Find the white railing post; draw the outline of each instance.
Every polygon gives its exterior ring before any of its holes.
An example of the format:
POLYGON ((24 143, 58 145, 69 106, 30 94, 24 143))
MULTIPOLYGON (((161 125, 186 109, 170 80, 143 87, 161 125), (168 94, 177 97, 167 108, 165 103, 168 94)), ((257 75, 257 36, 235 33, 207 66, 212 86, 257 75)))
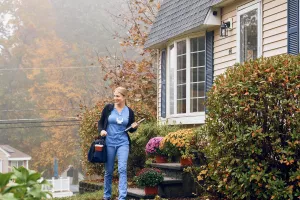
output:
POLYGON ((52 193, 56 192, 55 191, 54 188, 55 190, 54 181, 54 177, 52 177, 52 193))
POLYGON ((60 190, 62 193, 63 189, 63 181, 62 183, 63 180, 61 176, 60 178, 60 190))
POLYGON ((70 177, 67 177, 67 183, 68 181, 67 185, 68 184, 67 190, 68 189, 69 192, 70 190, 70 183, 71 185, 70 181, 70 177))

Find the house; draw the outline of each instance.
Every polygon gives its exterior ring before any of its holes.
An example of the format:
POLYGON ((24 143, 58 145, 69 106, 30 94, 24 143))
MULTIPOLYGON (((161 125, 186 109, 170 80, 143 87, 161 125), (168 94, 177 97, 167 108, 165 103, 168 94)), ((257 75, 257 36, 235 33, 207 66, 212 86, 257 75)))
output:
POLYGON ((205 107, 203 103, 206 97, 206 92, 211 88, 214 79, 229 67, 242 62, 260 57, 268 57, 286 53, 299 54, 299 0, 164 0, 158 13, 145 44, 145 48, 157 50, 156 64, 158 71, 158 120, 163 123, 201 124, 205 123, 205 107))
POLYGON ((0 145, 0 172, 2 173, 6 173, 12 171, 13 167, 18 167, 22 166, 28 169, 29 160, 31 160, 31 157, 28 155, 8 145, 0 145))

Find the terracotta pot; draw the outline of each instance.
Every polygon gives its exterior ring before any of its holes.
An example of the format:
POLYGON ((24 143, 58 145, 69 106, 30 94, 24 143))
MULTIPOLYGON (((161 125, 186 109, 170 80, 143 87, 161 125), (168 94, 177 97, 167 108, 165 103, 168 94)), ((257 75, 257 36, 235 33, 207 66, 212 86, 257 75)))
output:
POLYGON ((158 186, 153 186, 155 187, 146 187, 144 188, 145 194, 146 195, 157 195, 158 193, 158 186))
POLYGON ((156 163, 167 163, 167 158, 163 156, 159 155, 156 155, 155 158, 156 163))
POLYGON ((180 162, 181 166, 189 166, 193 164, 192 158, 180 158, 180 162))

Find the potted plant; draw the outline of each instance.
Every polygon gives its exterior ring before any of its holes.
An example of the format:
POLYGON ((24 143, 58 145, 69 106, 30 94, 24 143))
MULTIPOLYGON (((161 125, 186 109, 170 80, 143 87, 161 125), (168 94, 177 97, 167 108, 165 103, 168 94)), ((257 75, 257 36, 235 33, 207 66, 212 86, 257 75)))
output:
POLYGON ((194 158, 194 154, 192 152, 192 147, 195 143, 195 134, 193 130, 194 129, 182 129, 175 132, 171 132, 165 136, 161 142, 160 143, 160 149, 165 151, 168 152, 169 157, 170 156, 180 156, 180 162, 182 166, 191 165, 192 163, 192 159, 194 158))
POLYGON ((162 181, 163 183, 163 175, 161 171, 157 169, 153 168, 143 168, 134 178, 134 180, 139 187, 144 187, 145 193, 147 195, 157 195, 158 193, 158 186, 162 181))
POLYGON ((146 145, 145 150, 146 154, 150 156, 154 156, 155 158, 156 163, 166 163, 167 161, 167 153, 159 148, 160 142, 162 141, 163 137, 153 137, 155 138, 151 138, 146 145))

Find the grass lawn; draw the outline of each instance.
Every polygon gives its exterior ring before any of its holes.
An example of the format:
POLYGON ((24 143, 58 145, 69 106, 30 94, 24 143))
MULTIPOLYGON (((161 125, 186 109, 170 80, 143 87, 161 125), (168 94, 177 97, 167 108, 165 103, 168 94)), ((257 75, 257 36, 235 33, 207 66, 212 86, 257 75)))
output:
POLYGON ((87 193, 75 195, 70 197, 59 198, 55 198, 55 200, 98 200, 103 198, 103 190, 99 190, 101 191, 91 193, 87 193))

